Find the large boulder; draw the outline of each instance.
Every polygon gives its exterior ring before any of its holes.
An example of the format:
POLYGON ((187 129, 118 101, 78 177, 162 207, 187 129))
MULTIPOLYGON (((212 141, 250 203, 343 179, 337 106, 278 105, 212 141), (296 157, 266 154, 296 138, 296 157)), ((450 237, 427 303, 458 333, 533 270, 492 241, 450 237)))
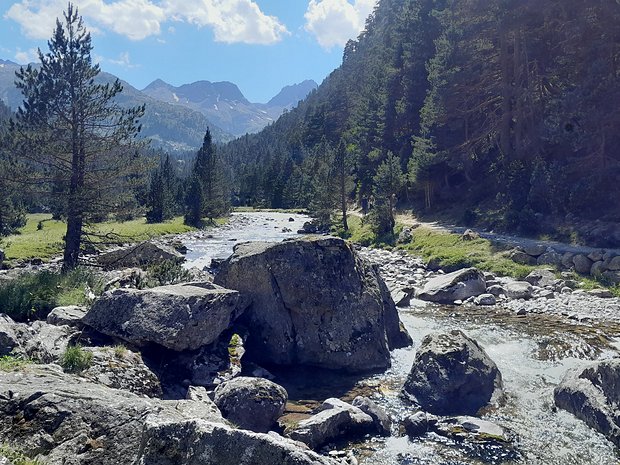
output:
POLYGON ((18 324, 11 319, 7 314, 0 314, 0 356, 6 356, 21 348, 19 335, 17 331, 18 324))
POLYGON ((44 363, 48 363, 57 362, 62 356, 70 345, 73 345, 79 341, 80 332, 68 326, 54 326, 42 321, 36 321, 29 325, 19 325, 19 330, 21 334, 21 345, 26 356, 31 359, 44 363))
POLYGON ((301 421, 291 430, 286 433, 292 439, 305 443, 311 448, 316 449, 334 440, 353 439, 363 436, 374 431, 375 425, 372 417, 360 409, 338 399, 330 398, 325 401, 320 408, 320 412, 307 419, 301 421))
POLYGON ((138 347, 154 343, 175 351, 194 350, 214 342, 240 313, 238 306, 240 293, 207 283, 201 284, 196 283, 188 285, 173 285, 158 287, 146 290, 122 289, 107 292, 95 302, 87 314, 83 317, 82 322, 104 334, 122 339, 138 347))
POLYGON ((136 465, 312 465, 341 465, 333 459, 319 455, 305 448, 299 443, 273 433, 265 434, 236 429, 220 424, 198 420, 189 420, 182 422, 163 421, 157 418, 147 421, 143 439, 136 465))
POLYGON ((184 256, 172 248, 164 245, 151 242, 145 242, 126 248, 120 249, 100 255, 96 259, 99 265, 108 270, 135 267, 141 267, 146 266, 164 261, 173 261, 179 263, 184 261, 184 256))
POLYGON ((554 398, 556 406, 571 413, 604 435, 618 447, 620 447, 620 412, 618 406, 620 402, 620 358, 593 363, 584 369, 570 371, 559 385, 554 389, 554 398))
POLYGON ((481 408, 501 398, 503 386, 501 374, 496 365, 477 342, 457 329, 449 333, 433 334, 426 336, 416 354, 412 368, 404 386, 404 391, 422 410, 439 415, 475 415, 481 408))
POLYGON ((286 390, 281 386, 265 379, 245 377, 237 377, 218 386, 215 391, 214 401, 225 418, 241 428, 257 432, 268 432, 276 423, 278 418, 283 414, 288 397, 286 390))
POLYGON ((475 268, 467 268, 447 274, 438 276, 428 281, 421 292, 418 296, 419 299, 433 302, 449 304, 459 300, 463 301, 471 297, 483 294, 486 290, 486 282, 483 273, 475 268))
POLYGON ((246 463, 258 463, 268 465, 309 465, 313 464, 334 465, 333 461, 319 456, 290 441, 276 435, 257 434, 235 429, 222 423, 221 416, 212 413, 199 402, 187 400, 174 401, 146 398, 127 392, 111 388, 63 373, 58 366, 30 366, 15 372, 0 372, 0 434, 5 444, 16 447, 38 457, 45 465, 115 465, 120 464, 165 465, 224 465, 246 463))
POLYGON ((87 312, 87 308, 82 306, 65 306, 63 307, 55 307, 48 315, 46 321, 50 324, 58 326, 65 325, 75 327, 82 327, 82 319, 87 312))
POLYGON ((236 245, 232 256, 223 263, 214 281, 225 287, 238 290, 251 298, 251 304, 241 319, 250 330, 246 345, 247 355, 260 364, 309 365, 351 372, 359 372, 387 368, 390 364, 390 349, 404 346, 410 343, 410 339, 400 324, 396 308, 388 290, 376 268, 360 256, 342 239, 330 237, 304 238, 278 243, 253 242, 236 245))

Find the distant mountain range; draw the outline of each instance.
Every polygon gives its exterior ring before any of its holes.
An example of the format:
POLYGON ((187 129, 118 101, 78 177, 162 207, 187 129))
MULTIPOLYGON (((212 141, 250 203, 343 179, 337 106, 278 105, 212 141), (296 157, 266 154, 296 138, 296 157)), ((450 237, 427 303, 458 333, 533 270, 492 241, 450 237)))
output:
MULTIPOLYGON (((160 80, 155 81, 142 91, 121 80, 123 91, 117 98, 121 106, 130 107, 146 104, 146 112, 142 120, 142 136, 152 140, 152 145, 173 152, 193 151, 201 145, 206 128, 210 127, 215 141, 221 143, 227 142, 247 132, 257 132, 280 116, 284 110, 292 108, 312 90, 318 86, 312 81, 305 81, 300 84, 286 87, 267 104, 252 104, 243 95, 236 85, 228 82, 212 83, 205 81, 189 84, 176 88, 160 80)), ((21 66, 11 61, 0 59, 0 99, 14 109, 22 104, 22 95, 14 85, 15 73, 21 66)), ((113 82, 117 77, 102 71, 98 78, 99 82, 113 82)))
POLYGON ((142 92, 151 97, 167 103, 180 105, 200 112, 225 131, 236 136, 257 132, 277 119, 285 110, 289 110, 294 107, 312 91, 318 87, 316 82, 308 80, 284 88, 266 104, 250 103, 236 85, 230 82, 218 82, 200 81, 176 87, 159 79, 147 86, 142 92))

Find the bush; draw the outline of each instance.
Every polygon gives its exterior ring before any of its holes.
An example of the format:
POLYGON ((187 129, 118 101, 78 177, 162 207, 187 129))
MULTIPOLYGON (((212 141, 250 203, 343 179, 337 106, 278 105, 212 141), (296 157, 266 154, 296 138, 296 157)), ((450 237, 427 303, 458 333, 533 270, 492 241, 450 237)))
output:
POLYGON ((92 353, 84 349, 79 345, 77 345, 68 347, 61 357, 60 364, 66 372, 74 373, 78 373, 90 367, 92 363, 93 355, 92 353))
POLYGON ((91 271, 79 268, 69 273, 63 274, 46 271, 26 274, 0 285, 0 313, 4 313, 17 321, 27 321, 37 319, 44 319, 51 310, 57 306, 63 305, 80 305, 89 303, 91 293, 98 294, 102 292, 103 280, 91 271))
POLYGON ((41 465, 41 462, 38 460, 29 458, 24 454, 16 450, 5 444, 5 445, 0 446, 0 456, 2 456, 9 460, 12 465, 41 465))
POLYGON ((31 363, 31 361, 18 356, 7 355, 0 357, 0 371, 8 372, 18 370, 31 363))
POLYGON ((180 283, 189 281, 191 278, 191 273, 187 270, 178 262, 171 260, 166 260, 159 263, 148 266, 147 271, 149 282, 149 286, 160 286, 180 283))

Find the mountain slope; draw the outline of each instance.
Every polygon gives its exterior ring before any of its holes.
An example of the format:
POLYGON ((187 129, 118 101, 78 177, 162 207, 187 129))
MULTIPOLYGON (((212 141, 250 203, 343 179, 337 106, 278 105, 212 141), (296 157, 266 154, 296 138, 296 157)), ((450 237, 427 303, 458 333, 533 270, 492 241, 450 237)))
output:
MULTIPOLYGON (((153 146, 174 152, 192 151, 201 146, 206 128, 210 126, 215 142, 225 142, 231 140, 232 136, 222 130, 209 121, 203 114, 180 105, 168 104, 144 94, 126 82, 122 80, 123 92, 116 98, 123 107, 132 107, 145 104, 146 108, 145 114, 141 121, 142 127, 141 136, 151 140, 153 146)), ((15 73, 21 66, 8 61, 1 61, 0 66, 0 99, 14 109, 20 106, 22 102, 22 95, 14 85, 15 73)), ((98 78, 98 83, 112 82, 117 78, 110 73, 101 72, 98 78)))
POLYGON ((167 103, 181 105, 204 114, 207 118, 226 131, 237 136, 258 131, 276 120, 286 110, 290 109, 318 86, 314 81, 308 80, 296 85, 286 87, 267 104, 258 104, 249 102, 235 84, 228 82, 218 82, 200 81, 176 87, 158 79, 147 86, 142 92, 151 97, 167 103))
POLYGON ((350 199, 367 197, 373 193, 373 176, 390 151, 399 157, 402 169, 409 172, 409 184, 398 197, 415 201, 420 211, 453 208, 467 221, 483 220, 492 228, 519 229, 536 234, 555 227, 547 218, 563 221, 567 215, 620 222, 620 204, 608 200, 620 197, 620 110, 620 5, 616 2, 583 2, 576 0, 527 0, 516 2, 493 0, 381 0, 359 38, 346 45, 342 64, 305 101, 260 133, 231 142, 223 151, 237 171, 238 196, 246 202, 273 206, 307 206, 322 181, 317 173, 326 173, 320 166, 330 161, 330 150, 343 138, 352 157, 352 174, 356 187, 350 199))

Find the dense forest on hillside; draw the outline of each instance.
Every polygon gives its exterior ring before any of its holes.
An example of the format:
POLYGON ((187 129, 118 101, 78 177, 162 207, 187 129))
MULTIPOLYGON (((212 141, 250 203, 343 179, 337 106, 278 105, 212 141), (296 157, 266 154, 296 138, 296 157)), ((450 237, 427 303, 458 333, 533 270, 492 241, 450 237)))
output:
POLYGON ((358 39, 347 44, 341 65, 302 103, 259 134, 242 137, 221 149, 234 171, 236 202, 273 207, 307 207, 334 176, 334 153, 341 140, 346 143, 351 177, 349 200, 358 202, 372 195, 376 170, 393 152, 408 180, 397 196, 401 205, 413 205, 417 212, 432 212, 457 206, 463 222, 475 222, 477 218, 495 218, 494 226, 536 232, 544 218, 573 216, 619 221, 620 168, 620 3, 615 0, 381 0, 358 39))

